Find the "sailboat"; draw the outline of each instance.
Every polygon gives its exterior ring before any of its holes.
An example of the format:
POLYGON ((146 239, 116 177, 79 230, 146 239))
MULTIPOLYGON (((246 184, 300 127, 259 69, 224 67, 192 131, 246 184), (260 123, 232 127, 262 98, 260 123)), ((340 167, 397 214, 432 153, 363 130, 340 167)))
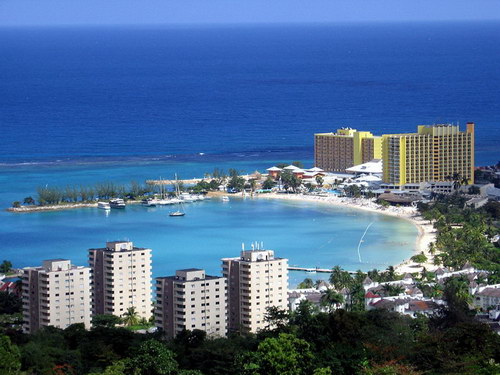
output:
POLYGON ((169 213, 169 216, 174 217, 185 216, 185 212, 183 210, 183 204, 181 198, 180 200, 180 195, 179 186, 177 182, 177 174, 175 174, 176 186, 175 184, 176 190, 176 196, 178 200, 179 198, 179 203, 181 207, 181 210, 174 211, 169 213))

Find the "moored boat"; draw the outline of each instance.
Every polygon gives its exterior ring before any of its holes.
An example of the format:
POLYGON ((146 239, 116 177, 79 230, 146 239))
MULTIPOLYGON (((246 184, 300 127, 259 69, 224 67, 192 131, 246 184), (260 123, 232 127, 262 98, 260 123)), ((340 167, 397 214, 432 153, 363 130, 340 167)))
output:
POLYGON ((106 210, 110 210, 110 208, 111 208, 109 203, 107 202, 98 202, 98 206, 96 206, 100 209, 106 210))
POLYGON ((109 202, 110 208, 117 209, 123 209, 127 206, 126 205, 123 199, 119 198, 115 198, 117 199, 111 199, 109 202))

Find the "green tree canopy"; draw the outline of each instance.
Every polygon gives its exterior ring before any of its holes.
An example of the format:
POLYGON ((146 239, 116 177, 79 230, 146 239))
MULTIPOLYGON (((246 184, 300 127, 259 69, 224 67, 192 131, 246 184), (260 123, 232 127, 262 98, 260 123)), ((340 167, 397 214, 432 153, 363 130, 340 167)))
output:
POLYGON ((282 333, 277 337, 267 338, 259 344, 258 348, 252 357, 251 362, 246 364, 245 368, 249 373, 257 375, 309 375, 312 371, 312 362, 313 358, 310 346, 306 341, 298 338, 291 334, 282 333))
POLYGON ((12 344, 9 337, 4 335, 0 335, 0 375, 14 375, 18 374, 21 367, 21 355, 19 349, 16 345, 12 344))

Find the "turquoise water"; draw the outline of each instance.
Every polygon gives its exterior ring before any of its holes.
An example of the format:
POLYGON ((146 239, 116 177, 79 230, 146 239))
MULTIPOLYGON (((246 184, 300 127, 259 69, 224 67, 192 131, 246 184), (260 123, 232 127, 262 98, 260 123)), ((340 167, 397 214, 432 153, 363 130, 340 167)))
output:
MULTIPOLYGON (((171 275, 176 269, 192 267, 205 268, 209 273, 220 274, 220 258, 238 256, 243 241, 248 249, 252 241, 264 242, 264 247, 275 250, 277 256, 288 258, 291 265, 328 268, 338 264, 349 270, 378 268, 383 269, 408 257, 414 249, 417 230, 411 223, 395 218, 362 211, 328 206, 320 203, 278 201, 263 199, 244 199, 232 197, 230 203, 215 199, 185 205, 186 217, 172 218, 167 215, 172 207, 160 207, 148 208, 132 204, 124 210, 113 210, 108 213, 100 209, 86 208, 55 212, 20 214, 2 214, 6 219, 0 229, 0 240, 2 244, 2 258, 9 259, 18 267, 37 265, 44 259, 63 257, 69 258, 76 264, 87 264, 87 248, 102 247, 107 240, 131 240, 138 246, 153 248, 153 276, 171 275), (373 221, 360 250, 362 262, 358 260, 357 247, 364 230, 373 221)), ((294 285, 310 274, 292 272, 290 284, 294 285)))

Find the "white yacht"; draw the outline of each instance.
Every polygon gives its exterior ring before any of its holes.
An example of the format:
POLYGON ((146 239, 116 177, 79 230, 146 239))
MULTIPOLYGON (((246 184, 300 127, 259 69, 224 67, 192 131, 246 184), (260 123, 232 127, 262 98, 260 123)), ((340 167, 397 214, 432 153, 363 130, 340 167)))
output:
POLYGON ((110 210, 111 208, 109 203, 107 202, 98 202, 98 206, 96 206, 100 209, 106 210, 110 210))
POLYGON ((148 207, 154 207, 158 204, 158 200, 154 198, 149 198, 141 201, 141 205, 148 207))
POLYGON ((230 200, 228 196, 223 196, 222 199, 223 202, 229 202, 230 200))
POLYGON ((109 202, 110 208, 117 209, 123 209, 127 206, 126 205, 123 199, 119 198, 115 198, 117 199, 111 199, 109 202))

